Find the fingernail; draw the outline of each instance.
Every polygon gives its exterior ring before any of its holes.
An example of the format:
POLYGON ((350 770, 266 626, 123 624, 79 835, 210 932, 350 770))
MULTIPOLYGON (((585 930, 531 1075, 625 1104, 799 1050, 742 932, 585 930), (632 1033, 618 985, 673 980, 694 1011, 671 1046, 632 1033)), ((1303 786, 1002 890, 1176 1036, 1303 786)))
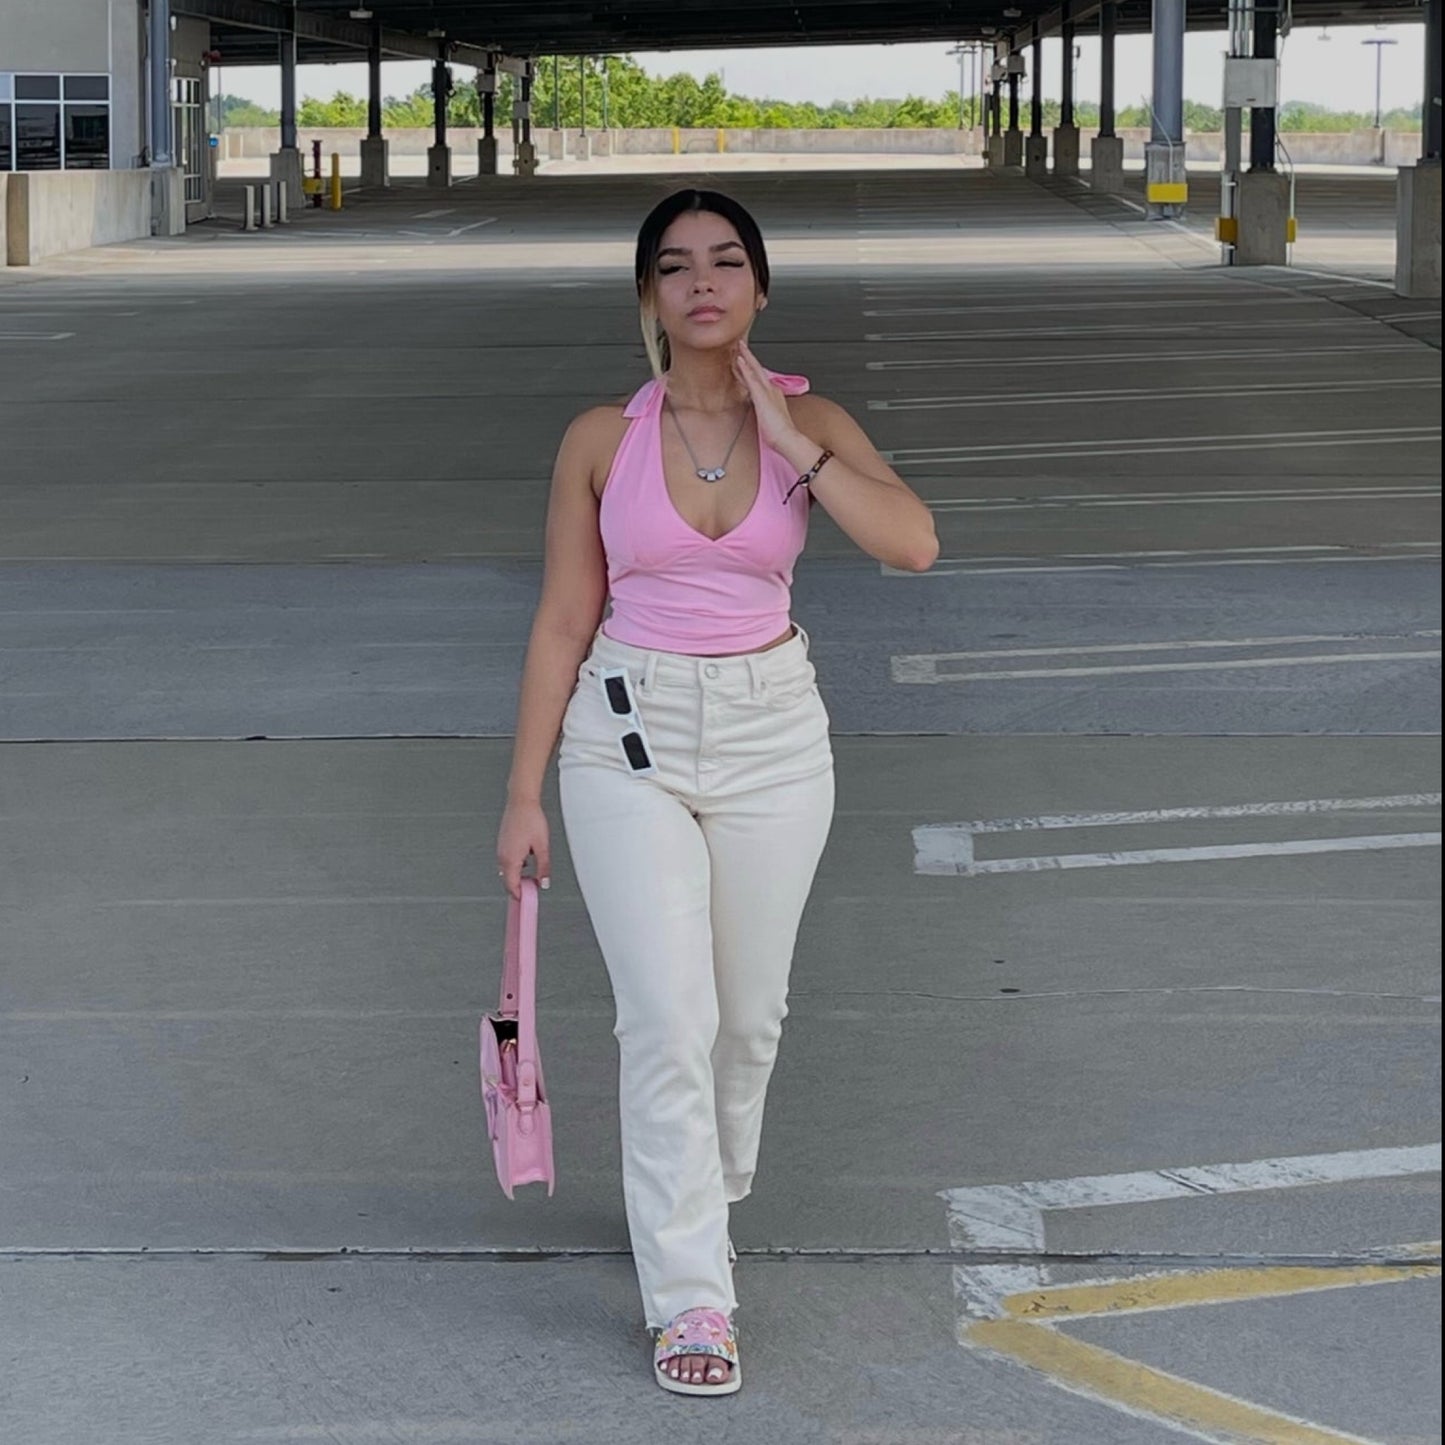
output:
POLYGON ((541 889, 546 890, 550 888, 550 878, 546 879, 542 879, 540 885, 541 889))

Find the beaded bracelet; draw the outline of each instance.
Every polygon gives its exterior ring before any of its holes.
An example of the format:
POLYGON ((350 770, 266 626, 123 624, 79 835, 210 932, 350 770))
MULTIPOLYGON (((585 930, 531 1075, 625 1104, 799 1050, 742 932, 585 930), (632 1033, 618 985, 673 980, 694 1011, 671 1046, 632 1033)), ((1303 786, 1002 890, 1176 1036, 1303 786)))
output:
POLYGON ((835 456, 831 450, 824 450, 811 469, 799 477, 785 495, 784 500, 785 504, 789 501, 792 495, 800 486, 805 487, 809 486, 819 473, 828 460, 835 456))

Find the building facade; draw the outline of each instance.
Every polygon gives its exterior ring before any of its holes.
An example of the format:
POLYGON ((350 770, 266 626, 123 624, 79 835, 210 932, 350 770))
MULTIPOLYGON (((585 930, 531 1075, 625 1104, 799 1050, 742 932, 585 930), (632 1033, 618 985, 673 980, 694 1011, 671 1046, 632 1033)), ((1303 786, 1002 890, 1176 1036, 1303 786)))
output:
MULTIPOLYGON (((148 94, 148 8, 143 0, 0 0, 0 172, 123 170, 149 167, 151 159, 148 94)), ((186 217, 189 222, 210 214, 211 158, 206 126, 210 36, 206 22, 182 15, 171 22, 173 162, 185 172, 186 217)))

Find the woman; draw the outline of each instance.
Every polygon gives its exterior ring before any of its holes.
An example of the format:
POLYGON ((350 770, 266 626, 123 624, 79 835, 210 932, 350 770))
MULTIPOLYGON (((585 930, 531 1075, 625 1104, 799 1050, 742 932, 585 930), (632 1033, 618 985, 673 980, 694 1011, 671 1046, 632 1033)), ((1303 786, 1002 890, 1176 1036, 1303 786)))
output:
POLYGON ((806 633, 789 622, 790 583, 815 499, 865 551, 894 567, 923 572, 938 556, 932 516, 838 405, 809 394, 806 379, 769 373, 748 348, 749 328, 768 302, 769 266, 760 230, 743 206, 717 192, 685 190, 661 202, 642 224, 635 257, 642 330, 655 377, 625 405, 592 408, 571 423, 556 458, 547 524, 544 583, 523 672, 512 773, 496 852, 500 874, 514 897, 529 855, 544 889, 550 881, 549 827, 540 802, 544 773, 560 731, 561 807, 572 860, 615 994, 624 1198, 647 1327, 657 1333, 653 1375, 667 1390, 694 1395, 730 1394, 740 1387, 727 1207, 751 1191, 765 1096, 781 1032, 795 935, 832 819, 834 787, 827 714, 815 684, 806 633))

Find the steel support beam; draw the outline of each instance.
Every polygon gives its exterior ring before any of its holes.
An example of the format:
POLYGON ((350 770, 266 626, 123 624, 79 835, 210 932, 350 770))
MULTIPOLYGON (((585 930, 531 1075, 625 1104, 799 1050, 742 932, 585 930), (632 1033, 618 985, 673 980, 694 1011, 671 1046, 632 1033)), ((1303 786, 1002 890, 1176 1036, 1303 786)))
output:
POLYGON ((1075 122, 1074 76, 1075 62, 1076 29, 1070 7, 1065 5, 1065 19, 1062 26, 1063 64, 1061 99, 1061 126, 1073 126, 1075 122))
POLYGON ((372 20, 368 50, 368 137, 372 139, 380 138, 382 134, 382 28, 379 20, 372 20))
MULTIPOLYGON (((298 41, 312 41, 365 51, 371 47, 372 23, 330 18, 304 9, 295 10, 293 21, 287 18, 294 8, 281 0, 169 0, 172 13, 188 15, 239 28, 281 34, 291 26, 298 41)), ((437 45, 433 38, 389 29, 382 29, 382 50, 388 57, 433 60, 437 45)), ((485 66, 488 52, 486 46, 454 42, 450 52, 452 60, 479 68, 485 66)), ((523 61, 509 57, 503 68, 517 72, 523 61)))
POLYGON ((1030 136, 1035 137, 1043 137, 1043 43, 1041 37, 1034 40, 1032 48, 1032 79, 1030 117, 1030 136))
POLYGON ((296 94, 297 41, 296 30, 296 5, 292 3, 282 6, 284 25, 278 36, 278 61, 280 68, 280 146, 283 151, 297 149, 296 94))
POLYGON ((1183 111, 1183 54, 1187 0, 1153 0, 1153 76, 1151 110, 1151 139, 1146 148, 1146 189, 1147 213, 1151 219, 1171 219, 1182 213, 1187 194, 1184 160, 1183 111))
MULTIPOLYGON (((1274 169, 1276 143, 1276 111, 1271 107, 1257 107, 1250 110, 1250 170, 1270 171, 1274 169)), ((1253 55, 1255 59, 1276 60, 1278 55, 1278 10, 1256 6, 1253 13, 1253 55)), ((1278 0, 1268 0, 1272 4, 1278 0)))
POLYGON ((1439 162, 1442 154, 1442 57, 1441 0, 1427 0, 1425 7, 1425 61, 1422 134, 1422 160, 1439 162))
POLYGON ((148 37, 150 142, 149 151, 151 167, 169 168, 173 159, 170 59, 170 0, 150 0, 148 37))
POLYGON ((1114 138, 1116 119, 1116 68, 1117 4, 1111 0, 1100 7, 1099 15, 1100 51, 1100 137, 1114 138))

